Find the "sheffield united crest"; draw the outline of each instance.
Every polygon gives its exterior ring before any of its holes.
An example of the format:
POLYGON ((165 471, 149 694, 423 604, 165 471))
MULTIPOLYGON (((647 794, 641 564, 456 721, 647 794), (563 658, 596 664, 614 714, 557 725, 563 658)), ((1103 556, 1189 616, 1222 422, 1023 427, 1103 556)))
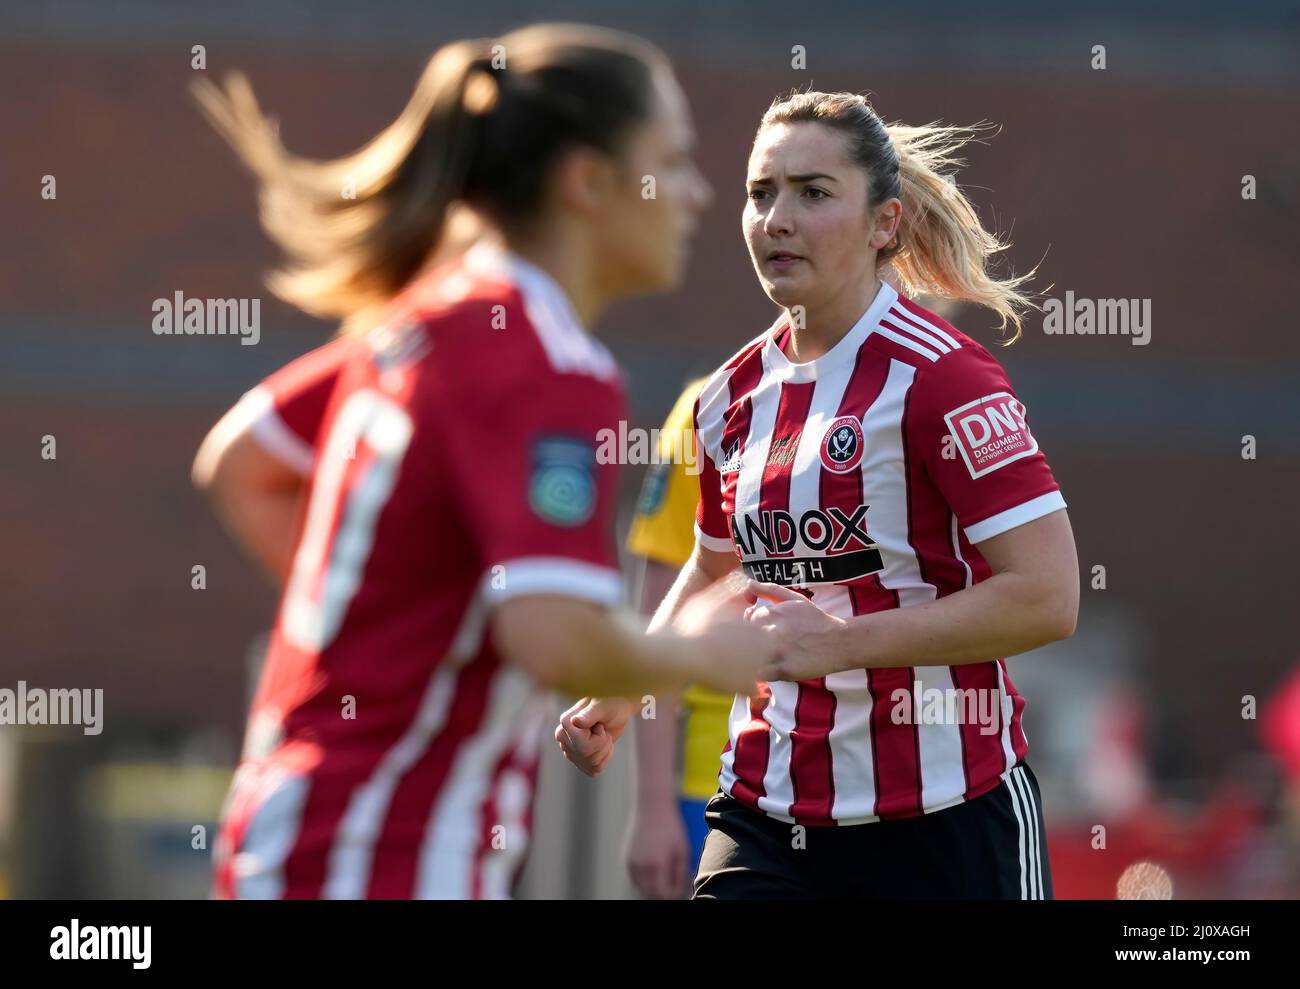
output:
POLYGON ((827 429, 821 447, 821 460, 826 469, 836 473, 844 473, 856 469, 860 464, 864 450, 864 435, 859 420, 853 416, 843 416, 834 420, 827 429))

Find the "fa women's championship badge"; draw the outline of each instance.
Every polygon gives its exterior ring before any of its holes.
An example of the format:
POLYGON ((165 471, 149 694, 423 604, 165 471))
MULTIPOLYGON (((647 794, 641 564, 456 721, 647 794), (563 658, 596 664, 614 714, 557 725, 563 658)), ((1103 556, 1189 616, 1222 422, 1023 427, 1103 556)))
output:
POLYGON ((1028 428, 1025 405, 1006 391, 984 397, 956 408, 945 415, 945 420, 972 478, 978 478, 1010 463, 1036 453, 1038 447, 1028 428))
POLYGON ((533 448, 533 470, 529 488, 529 504, 538 517, 557 526, 574 527, 585 524, 594 513, 597 501, 597 484, 595 474, 595 448, 581 439, 561 436, 547 436, 536 441, 533 448))
POLYGON ((859 420, 853 416, 843 416, 834 420, 827 429, 821 448, 821 459, 824 466, 833 473, 846 473, 857 468, 860 464, 865 446, 863 433, 859 420))

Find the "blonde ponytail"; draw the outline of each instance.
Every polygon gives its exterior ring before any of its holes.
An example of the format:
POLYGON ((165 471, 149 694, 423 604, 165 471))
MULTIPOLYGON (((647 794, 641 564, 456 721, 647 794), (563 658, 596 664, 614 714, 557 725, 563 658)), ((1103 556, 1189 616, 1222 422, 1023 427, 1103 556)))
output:
POLYGON ((987 273, 990 258, 1010 246, 984 227, 970 201, 956 183, 952 174, 966 162, 956 154, 964 145, 978 139, 987 124, 966 128, 941 125, 909 126, 893 123, 886 127, 898 157, 903 208, 896 245, 881 252, 882 261, 891 264, 907 294, 927 293, 948 299, 972 302, 989 308, 1001 317, 1000 328, 1015 327, 1008 344, 1020 336, 1022 325, 1021 310, 1035 305, 1019 288, 1035 275, 1033 270, 1021 276, 998 279, 987 273))

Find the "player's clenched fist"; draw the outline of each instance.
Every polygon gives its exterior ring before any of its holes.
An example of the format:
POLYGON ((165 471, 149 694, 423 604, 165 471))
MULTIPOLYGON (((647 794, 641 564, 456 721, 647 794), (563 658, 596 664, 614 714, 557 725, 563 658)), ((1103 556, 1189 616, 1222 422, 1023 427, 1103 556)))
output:
POLYGON ((566 759, 586 775, 594 777, 602 771, 612 755, 615 743, 625 729, 633 709, 631 702, 621 698, 582 698, 562 714, 554 736, 566 759))

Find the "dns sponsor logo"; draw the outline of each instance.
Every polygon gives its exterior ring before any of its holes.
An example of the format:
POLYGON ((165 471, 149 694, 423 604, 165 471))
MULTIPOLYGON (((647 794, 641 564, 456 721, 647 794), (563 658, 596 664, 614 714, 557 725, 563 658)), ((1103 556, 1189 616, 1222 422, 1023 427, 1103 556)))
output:
POLYGON ((1002 391, 963 405, 947 413, 944 418, 950 433, 955 440, 972 478, 978 478, 1006 465, 1036 452, 1038 447, 1028 428, 1025 405, 1008 392, 1002 391))

